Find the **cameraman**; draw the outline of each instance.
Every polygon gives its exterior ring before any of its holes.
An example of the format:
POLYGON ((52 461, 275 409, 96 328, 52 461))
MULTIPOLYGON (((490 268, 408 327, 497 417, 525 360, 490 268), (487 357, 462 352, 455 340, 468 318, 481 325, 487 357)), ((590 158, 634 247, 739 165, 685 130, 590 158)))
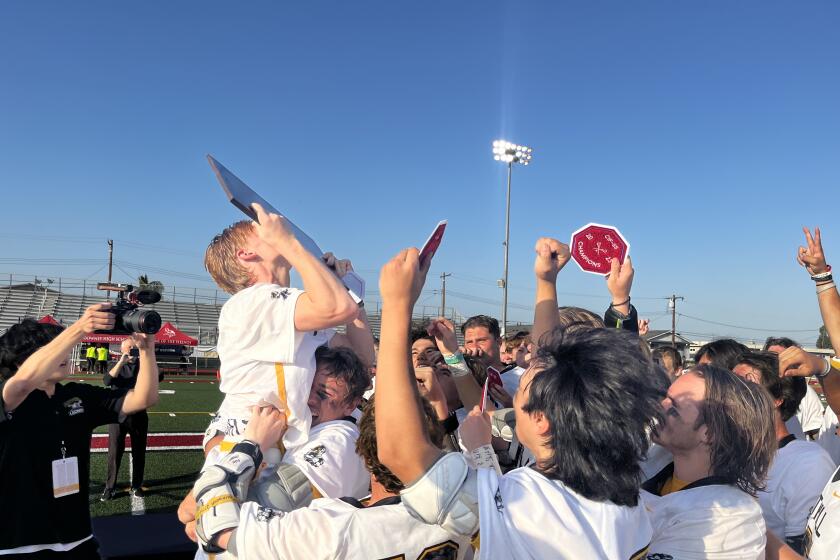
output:
POLYGON ((83 383, 62 383, 70 373, 70 351, 87 335, 95 331, 113 329, 115 317, 109 310, 110 303, 90 306, 80 319, 66 329, 28 319, 11 327, 0 338, 0 490, 7 511, 0 526, 0 557, 7 555, 25 558, 58 557, 72 559, 98 558, 98 546, 92 535, 89 510, 90 441, 93 429, 154 405, 158 398, 158 373, 154 360, 152 336, 138 335, 142 364, 135 388, 127 392, 110 390, 83 383))
MULTIPOLYGON (((116 484, 122 457, 125 450, 125 435, 130 434, 132 447, 131 454, 132 468, 130 492, 132 496, 143 497, 142 483, 144 478, 145 458, 148 428, 148 414, 145 409, 127 416, 122 421, 109 425, 108 466, 105 487, 100 498, 103 502, 112 499, 116 492, 116 484)), ((134 389, 140 369, 139 349, 148 342, 144 339, 135 335, 122 341, 120 359, 104 376, 104 385, 114 390, 124 391, 134 389)), ((156 363, 153 351, 154 345, 152 341, 151 353, 144 352, 145 359, 156 363)), ((158 382, 162 381, 162 374, 158 372, 158 382)))

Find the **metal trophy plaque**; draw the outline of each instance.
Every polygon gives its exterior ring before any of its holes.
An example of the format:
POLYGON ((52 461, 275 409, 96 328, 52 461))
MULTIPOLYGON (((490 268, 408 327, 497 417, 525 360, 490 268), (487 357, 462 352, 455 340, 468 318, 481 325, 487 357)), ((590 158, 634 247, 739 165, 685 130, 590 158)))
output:
MULTIPOLYGON (((235 175, 210 155, 207 156, 208 161, 230 202, 252 220, 256 221, 256 215, 251 205, 258 202, 267 212, 283 216, 296 237, 306 250, 318 258, 322 257, 323 252, 315 241, 291 221, 285 213, 279 211, 264 199, 235 175)), ((365 291, 365 280, 352 271, 346 274, 341 279, 354 301, 358 303, 363 300, 365 291)))

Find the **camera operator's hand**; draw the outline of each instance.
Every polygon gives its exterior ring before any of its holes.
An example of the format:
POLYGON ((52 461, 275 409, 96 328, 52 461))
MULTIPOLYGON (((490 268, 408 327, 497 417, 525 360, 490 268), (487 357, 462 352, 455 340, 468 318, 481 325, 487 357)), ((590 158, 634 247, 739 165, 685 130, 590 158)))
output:
POLYGON ((111 307, 110 303, 106 302, 93 305, 87 308, 80 319, 76 322, 76 326, 86 335, 90 334, 98 330, 109 330, 114 327, 115 319, 115 315, 107 310, 111 307))
POLYGON ((349 272, 353 270, 352 264, 349 259, 338 259, 331 251, 323 254, 321 258, 326 266, 333 271, 338 278, 342 278, 349 272))

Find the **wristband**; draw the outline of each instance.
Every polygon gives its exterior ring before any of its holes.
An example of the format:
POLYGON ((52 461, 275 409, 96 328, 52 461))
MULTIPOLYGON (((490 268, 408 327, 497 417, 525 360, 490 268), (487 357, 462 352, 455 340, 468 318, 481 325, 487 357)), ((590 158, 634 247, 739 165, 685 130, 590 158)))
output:
POLYGON ((811 279, 815 281, 818 284, 832 281, 833 277, 831 273, 826 273, 828 274, 821 275, 817 277, 811 277, 811 279))
POLYGON ((819 294, 823 292, 831 289, 835 287, 836 286, 834 282, 830 282, 828 283, 822 284, 817 286, 816 289, 816 293, 819 294))
POLYGON ((457 431, 459 425, 457 417, 455 414, 451 414, 448 418, 440 422, 441 427, 444 429, 446 434, 451 434, 457 431))
POLYGON ((811 274, 811 279, 816 281, 831 276, 831 268, 827 266, 827 269, 823 272, 812 275, 811 274))
POLYGON ((609 307, 614 308, 622 306, 626 304, 630 303, 631 299, 628 295, 628 298, 624 301, 617 304, 611 303, 609 307))
POLYGON ((485 444, 471 451, 470 454, 474 464, 478 468, 492 468, 496 470, 499 475, 502 475, 496 454, 491 444, 485 444))
POLYGON ((457 352, 453 354, 444 355, 444 360, 446 364, 451 365, 456 365, 464 361, 463 355, 461 352, 457 352))
POLYGON ((464 360, 463 359, 456 364, 449 365, 449 370, 453 378, 457 378, 466 376, 472 374, 472 372, 464 360))

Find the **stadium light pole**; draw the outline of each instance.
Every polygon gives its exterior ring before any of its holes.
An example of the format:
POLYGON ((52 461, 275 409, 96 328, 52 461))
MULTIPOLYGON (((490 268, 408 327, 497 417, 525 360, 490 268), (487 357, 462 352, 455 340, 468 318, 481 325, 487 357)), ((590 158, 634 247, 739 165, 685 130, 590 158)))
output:
POLYGON ((508 298, 508 271, 510 219, 511 182, 513 165, 517 163, 528 166, 532 157, 532 148, 523 145, 519 145, 503 140, 495 140, 493 144, 494 160, 507 164, 508 169, 507 180, 507 194, 504 251, 504 276, 499 285, 503 288, 503 300, 501 333, 504 337, 506 333, 508 298))

